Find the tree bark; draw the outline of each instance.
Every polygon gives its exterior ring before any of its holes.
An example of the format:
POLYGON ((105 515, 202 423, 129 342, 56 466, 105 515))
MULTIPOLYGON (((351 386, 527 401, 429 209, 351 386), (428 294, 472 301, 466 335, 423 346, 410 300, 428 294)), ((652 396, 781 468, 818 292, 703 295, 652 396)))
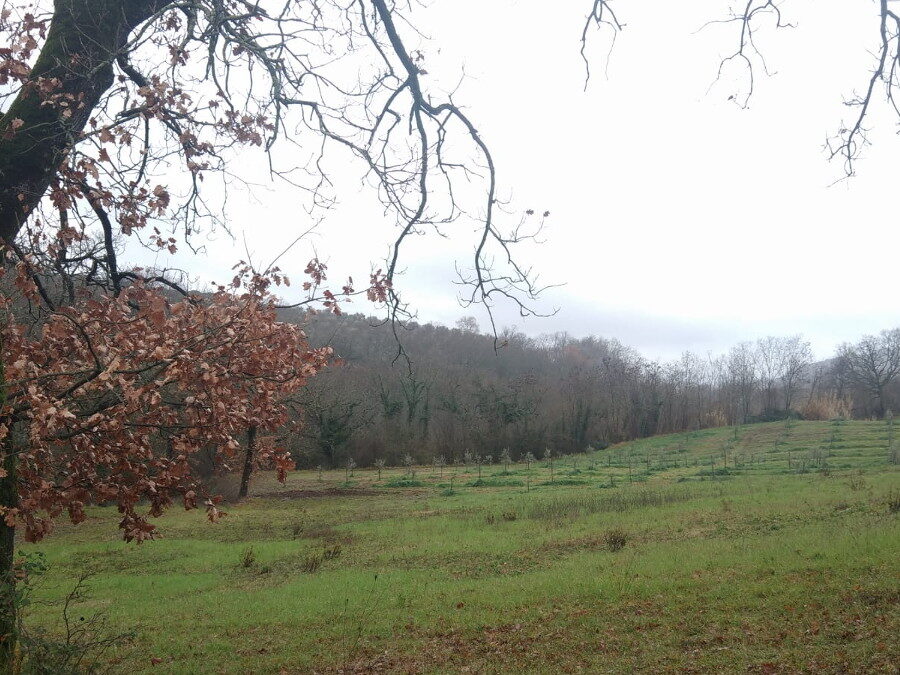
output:
POLYGON ((67 154, 77 141, 102 96, 114 84, 113 61, 127 42, 128 34, 171 0, 55 0, 53 15, 45 42, 27 81, 0 120, 0 239, 11 243, 43 196, 67 154), (68 106, 46 105, 37 85, 41 79, 56 78, 60 83, 49 93, 64 96, 68 106), (21 120, 21 126, 13 133, 13 120, 21 120))
POLYGON ((241 479, 238 497, 241 499, 248 497, 250 477, 251 478, 253 462, 256 448, 256 444, 257 426, 249 426, 247 433, 247 448, 245 456, 245 460, 241 479))
MULTIPOLYGON (((15 526, 8 525, 4 519, 0 518, 0 673, 15 673, 18 659, 18 611, 16 596, 16 583, 14 565, 15 526)), ((18 503, 16 487, 15 464, 15 455, 7 451, 2 464, 8 474, 0 480, 0 504, 6 507, 15 507, 18 503)))
MULTIPOLYGON (((15 526, 8 524, 5 518, 0 517, 0 674, 13 673, 17 671, 18 653, 18 622, 15 572, 14 565, 15 526)), ((0 445, 2 453, 2 466, 6 475, 0 478, 0 506, 15 509, 18 505, 18 494, 16 482, 16 454, 14 444, 14 424, 9 418, 2 418, 8 429, 7 434, 0 445)), ((0 410, 6 405, 5 367, 0 358, 0 410)), ((2 353, 3 343, 0 337, 0 353, 2 353)))

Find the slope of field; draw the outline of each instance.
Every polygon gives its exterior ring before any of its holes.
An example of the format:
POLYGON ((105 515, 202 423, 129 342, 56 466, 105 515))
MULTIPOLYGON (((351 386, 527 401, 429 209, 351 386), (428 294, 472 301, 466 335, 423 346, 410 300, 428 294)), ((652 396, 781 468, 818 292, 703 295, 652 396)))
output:
POLYGON ((224 522, 209 525, 198 512, 173 511, 160 521, 165 538, 139 547, 117 541, 114 510, 95 508, 86 524, 60 527, 45 543, 24 548, 45 553, 49 568, 38 580, 25 625, 62 635, 60 603, 81 572, 91 570, 88 596, 69 607, 74 623, 102 612, 110 628, 134 632, 100 659, 115 672, 230 673, 377 672, 898 672, 900 619, 900 469, 889 462, 887 425, 877 422, 785 422, 657 437, 534 465, 462 467, 368 470, 295 473, 283 487, 266 474, 256 477, 253 499, 231 507, 224 522))

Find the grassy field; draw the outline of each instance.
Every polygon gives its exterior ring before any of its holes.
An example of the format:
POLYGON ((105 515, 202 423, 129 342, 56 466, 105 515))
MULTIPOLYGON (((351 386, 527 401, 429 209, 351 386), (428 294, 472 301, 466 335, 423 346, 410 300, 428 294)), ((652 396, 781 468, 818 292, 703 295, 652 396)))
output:
POLYGON ((74 624, 101 612, 111 627, 134 635, 105 653, 102 661, 116 672, 195 673, 418 672, 898 672, 900 660, 900 517, 889 505, 900 496, 900 468, 889 463, 884 422, 781 422, 652 438, 552 462, 526 465, 475 467, 391 469, 379 476, 372 470, 294 473, 283 487, 266 474, 255 478, 253 498, 230 508, 226 520, 213 526, 198 512, 173 511, 160 521, 165 538, 139 547, 118 541, 115 510, 96 508, 79 527, 61 526, 47 541, 24 550, 44 552, 49 569, 38 578, 26 625, 61 634, 61 602, 81 572, 90 569, 89 594, 70 608, 74 624))

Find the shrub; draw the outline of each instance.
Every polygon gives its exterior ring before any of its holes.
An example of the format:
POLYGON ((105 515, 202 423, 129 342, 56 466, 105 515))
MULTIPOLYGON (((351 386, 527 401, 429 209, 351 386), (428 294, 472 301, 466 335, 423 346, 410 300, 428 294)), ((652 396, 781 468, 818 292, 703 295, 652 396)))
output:
POLYGON ((335 559, 341 555, 342 550, 340 544, 333 544, 333 545, 325 547, 323 551, 322 556, 324 560, 331 560, 335 559))
POLYGON ((624 548, 629 539, 629 535, 625 531, 617 528, 608 531, 604 534, 603 538, 606 548, 611 552, 618 552, 624 548))
POLYGON ((891 493, 888 498, 887 503, 889 512, 895 514, 900 512, 900 493, 891 493))
POLYGON ((818 420, 822 421, 840 419, 849 419, 851 415, 851 406, 850 401, 846 397, 840 398, 835 393, 830 393, 826 395, 810 398, 804 405, 801 410, 802 417, 806 420, 818 420))
POLYGON ((866 489, 868 485, 861 475, 852 475, 849 480, 848 485, 852 491, 858 491, 866 489))
POLYGON ((245 549, 242 553, 240 557, 240 565, 244 568, 249 568, 253 566, 256 561, 256 557, 254 552, 252 546, 245 549))
POLYGON ((716 409, 708 412, 704 415, 703 426, 706 427, 723 427, 728 425, 728 418, 724 411, 720 409, 716 409))
POLYGON ((108 664, 103 663, 106 652, 132 640, 134 636, 132 632, 120 633, 113 632, 108 617, 102 612, 85 612, 85 606, 90 599, 87 594, 87 584, 90 574, 83 574, 65 598, 62 607, 62 622, 66 629, 65 634, 58 637, 41 630, 28 630, 23 626, 20 640, 22 655, 21 674, 26 675, 82 675, 92 673, 108 672, 108 664))
POLYGON ((301 571, 310 574, 315 573, 321 566, 323 559, 321 555, 317 554, 311 554, 305 558, 301 565, 301 571))

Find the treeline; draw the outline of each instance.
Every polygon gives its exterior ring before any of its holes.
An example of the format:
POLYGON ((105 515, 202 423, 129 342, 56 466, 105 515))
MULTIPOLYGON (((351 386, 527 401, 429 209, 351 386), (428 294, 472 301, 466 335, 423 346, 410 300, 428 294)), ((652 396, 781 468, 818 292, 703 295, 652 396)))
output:
POLYGON ((515 459, 529 452, 567 454, 649 435, 796 416, 809 419, 883 416, 899 398, 897 375, 900 370, 900 328, 842 346, 833 358, 815 363, 809 343, 799 336, 743 342, 720 356, 685 353, 679 360, 665 363, 649 360, 612 338, 575 338, 562 332, 533 339, 512 329, 503 330, 498 339, 480 333, 473 318, 462 319, 454 329, 425 323, 401 332, 402 355, 390 326, 359 315, 291 317, 303 321, 312 345, 332 345, 342 363, 313 379, 297 398, 294 410, 304 423, 301 433, 286 436, 294 456, 300 466, 340 466, 350 459, 363 466, 380 459, 398 465, 407 454, 424 463, 442 456, 445 461, 459 461, 465 452, 498 457, 506 449, 515 459))

